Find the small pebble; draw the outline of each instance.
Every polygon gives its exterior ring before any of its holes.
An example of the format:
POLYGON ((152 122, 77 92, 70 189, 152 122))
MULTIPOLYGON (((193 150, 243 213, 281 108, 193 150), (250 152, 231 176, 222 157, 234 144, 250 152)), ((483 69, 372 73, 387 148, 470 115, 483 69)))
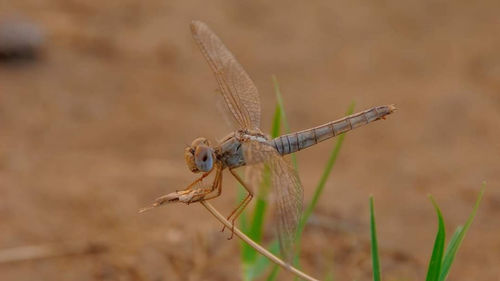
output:
POLYGON ((44 40, 44 37, 40 27, 34 23, 18 20, 0 20, 0 62, 23 59, 21 60, 34 60, 39 56, 40 50, 44 40))

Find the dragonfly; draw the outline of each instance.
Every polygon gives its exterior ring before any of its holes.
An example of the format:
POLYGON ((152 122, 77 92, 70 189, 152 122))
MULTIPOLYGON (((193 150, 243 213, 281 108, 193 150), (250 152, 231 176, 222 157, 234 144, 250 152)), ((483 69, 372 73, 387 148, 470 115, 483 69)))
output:
POLYGON ((318 143, 379 119, 383 119, 396 110, 394 105, 379 106, 312 128, 287 134, 271 139, 260 130, 261 107, 257 87, 243 68, 217 35, 202 21, 193 21, 190 26, 193 38, 214 74, 225 105, 226 112, 230 116, 235 130, 215 144, 204 137, 196 138, 184 151, 185 160, 190 171, 202 175, 186 188, 157 198, 150 207, 146 207, 142 211, 157 207, 166 203, 179 202, 188 204, 205 200, 213 199, 221 195, 223 172, 226 168, 230 173, 246 190, 246 195, 239 205, 226 217, 232 224, 232 237, 235 221, 252 200, 256 183, 262 176, 263 167, 266 167, 270 174, 270 180, 275 197, 274 203, 276 211, 276 226, 282 254, 289 258, 293 251, 293 243, 303 207, 303 187, 297 172, 284 156, 305 149, 318 143), (245 180, 234 170, 243 166, 247 167, 245 180), (206 184, 206 179, 214 177, 206 184))

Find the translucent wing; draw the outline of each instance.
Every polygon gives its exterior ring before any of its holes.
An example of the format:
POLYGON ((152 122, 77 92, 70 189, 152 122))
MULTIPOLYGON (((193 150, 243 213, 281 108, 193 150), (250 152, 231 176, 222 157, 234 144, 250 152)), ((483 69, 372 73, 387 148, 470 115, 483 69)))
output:
POLYGON ((222 95, 225 101, 226 107, 238 125, 240 129, 258 129, 260 125, 260 102, 258 92, 256 86, 242 67, 237 61, 233 55, 225 46, 215 33, 204 23, 199 21, 194 21, 190 24, 193 37, 211 68, 214 73, 222 95))
POLYGON ((290 163, 283 158, 271 144, 255 141, 245 142, 243 148, 245 160, 249 165, 264 163, 269 167, 271 175, 271 183, 275 194, 276 224, 280 245, 284 258, 290 262, 293 257, 293 247, 298 223, 299 223, 302 211, 303 195, 302 185, 297 173, 290 163))
POLYGON ((260 163, 262 164, 247 165, 246 167, 245 174, 245 183, 249 185, 251 185, 250 186, 254 192, 256 192, 260 190, 260 186, 264 180, 264 171, 265 167, 264 163, 260 163))

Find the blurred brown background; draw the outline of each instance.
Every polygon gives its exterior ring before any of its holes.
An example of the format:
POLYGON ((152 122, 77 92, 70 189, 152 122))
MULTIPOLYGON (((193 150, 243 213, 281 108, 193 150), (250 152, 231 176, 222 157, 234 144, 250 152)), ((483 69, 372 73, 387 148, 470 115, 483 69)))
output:
MULTIPOLYGON (((239 60, 259 87, 263 110, 263 129, 268 132, 275 102, 271 76, 279 78, 292 130, 299 130, 341 117, 353 100, 359 110, 382 104, 397 104, 399 111, 387 119, 349 133, 313 220, 306 228, 302 259, 305 271, 320 279, 331 271, 337 280, 372 280, 369 253, 368 197, 374 194, 384 280, 423 280, 438 223, 427 194, 433 194, 443 210, 449 234, 468 217, 483 180, 488 182, 485 199, 451 270, 450 280, 496 280, 500 274, 500 190, 500 35, 500 1, 325 1, 296 4, 286 1, 139 1, 15 0, 0 3, 0 21, 19 20, 34 23, 44 38, 34 60, 3 58, 0 64, 0 253, 4 259, 0 265, 0 280, 234 280, 240 277, 238 240, 227 241, 218 224, 200 205, 172 205, 140 215, 136 212, 156 197, 187 185, 195 176, 186 170, 182 149, 196 137, 205 136, 215 140, 230 132, 215 105, 216 85, 209 68, 191 38, 189 24, 192 19, 204 20, 214 29, 239 60), (21 251, 54 250, 62 256, 13 262, 5 259, 13 254, 21 251)), ((298 154, 300 174, 309 201, 334 141, 329 141, 298 154)), ((226 175, 223 195, 213 203, 226 214, 236 205, 235 182, 226 175)), ((293 278, 287 273, 280 273, 281 281, 293 278)), ((266 239, 273 238, 270 225, 266 239)))

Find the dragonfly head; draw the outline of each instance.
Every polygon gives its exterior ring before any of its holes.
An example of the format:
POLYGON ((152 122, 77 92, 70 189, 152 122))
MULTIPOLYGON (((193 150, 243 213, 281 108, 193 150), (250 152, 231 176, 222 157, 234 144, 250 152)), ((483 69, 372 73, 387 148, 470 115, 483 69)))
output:
POLYGON ((200 137, 194 140, 191 145, 185 148, 185 159, 188 167, 191 171, 195 173, 202 172, 207 172, 213 169, 214 161, 214 157, 215 159, 214 151, 211 147, 209 141, 205 138, 200 137))

